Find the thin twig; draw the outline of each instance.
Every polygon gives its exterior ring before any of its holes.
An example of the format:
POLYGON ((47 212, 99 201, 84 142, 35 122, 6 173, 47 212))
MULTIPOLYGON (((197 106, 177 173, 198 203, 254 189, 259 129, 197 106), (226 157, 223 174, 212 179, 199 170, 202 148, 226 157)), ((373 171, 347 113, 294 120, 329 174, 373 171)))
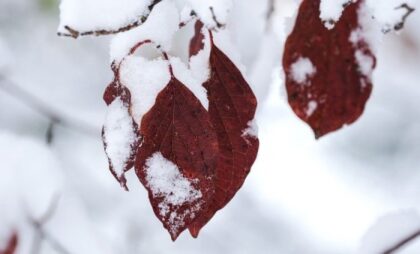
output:
POLYGON ((96 128, 92 126, 87 123, 83 123, 79 120, 73 119, 69 117, 65 117, 62 113, 55 111, 52 106, 49 105, 41 99, 33 95, 22 88, 15 83, 1 75, 0 76, 0 89, 12 96, 36 111, 50 120, 51 123, 58 124, 62 126, 67 127, 74 130, 89 136, 99 136, 99 132, 96 128))
POLYGON ((55 213, 58 207, 59 199, 59 195, 55 195, 46 211, 40 218, 36 219, 29 217, 29 219, 35 230, 37 234, 36 234, 34 242, 35 246, 32 250, 34 254, 39 253, 40 251, 41 245, 44 241, 50 244, 58 253, 65 254, 70 254, 70 251, 69 251, 51 235, 44 229, 45 224, 50 220, 51 220, 55 213))
POLYGON ((402 16, 402 20, 394 26, 394 30, 398 31, 399 30, 403 29, 404 26, 407 18, 416 10, 408 5, 408 4, 405 3, 400 6, 396 8, 396 10, 401 9, 406 9, 407 12, 402 16))
POLYGON ((275 11, 275 0, 268 0, 268 7, 266 17, 267 22, 271 19, 275 11))
POLYGON ((216 27, 220 29, 225 27, 226 25, 227 24, 220 23, 218 20, 213 7, 212 6, 210 7, 209 8, 212 15, 212 18, 216 25, 216 27))
POLYGON ((65 247, 44 229, 45 224, 52 219, 58 207, 60 196, 58 195, 54 195, 51 201, 49 206, 43 215, 36 219, 28 215, 29 220, 36 232, 35 238, 33 242, 32 250, 32 254, 36 254, 40 253, 41 247, 43 242, 49 243, 58 253, 65 254, 71 254, 65 247))
POLYGON ((415 10, 414 8, 410 6, 406 3, 403 4, 395 8, 395 10, 405 9, 406 11, 406 13, 401 17, 401 21, 393 25, 387 24, 382 30, 383 33, 386 34, 392 31, 392 30, 397 31, 402 30, 404 27, 407 19, 415 10))
POLYGON ((76 39, 80 36, 91 36, 89 35, 97 36, 110 35, 128 31, 141 25, 146 21, 154 7, 160 2, 163 0, 155 0, 148 6, 148 10, 147 14, 141 15, 139 16, 138 20, 135 21, 129 24, 119 28, 111 30, 102 29, 89 31, 79 31, 76 29, 68 25, 65 25, 64 28, 67 32, 67 33, 58 32, 57 34, 58 36, 71 37, 75 39, 76 39))
POLYGON ((392 247, 383 252, 383 254, 391 254, 395 253, 403 247, 417 238, 420 237, 420 230, 419 230, 415 232, 402 240, 396 244, 392 247))

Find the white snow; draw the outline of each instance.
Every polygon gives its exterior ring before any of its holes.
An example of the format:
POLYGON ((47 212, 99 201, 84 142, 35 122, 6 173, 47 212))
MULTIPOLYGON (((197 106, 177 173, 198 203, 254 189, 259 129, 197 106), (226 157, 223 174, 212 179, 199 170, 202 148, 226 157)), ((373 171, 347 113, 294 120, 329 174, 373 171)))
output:
POLYGON ((106 152, 111 162, 114 171, 118 178, 121 178, 124 174, 126 164, 132 153, 131 145, 137 141, 136 130, 133 129, 132 117, 129 113, 128 108, 123 102, 119 96, 109 105, 107 114, 104 125, 104 138, 106 145, 106 152))
POLYGON ((246 128, 243 132, 242 136, 245 137, 253 137, 257 138, 258 136, 258 126, 256 121, 255 119, 253 120, 248 122, 248 128, 246 128))
POLYGON ((356 50, 355 54, 356 60, 358 64, 360 72, 365 76, 371 78, 371 77, 373 70, 374 64, 374 60, 372 56, 366 54, 362 51, 360 50, 356 50))
POLYGON ((308 102, 306 113, 307 117, 308 117, 312 116, 314 112, 315 112, 318 107, 318 103, 316 101, 312 100, 308 102))
POLYGON ((210 10, 210 7, 213 8, 214 13, 219 23, 224 24, 227 22, 229 12, 233 5, 232 0, 208 0, 204 1, 190 0, 185 0, 188 6, 196 12, 201 21, 209 27, 215 27, 216 25, 215 21, 213 18, 213 14, 210 10))
POLYGON ((60 6, 60 19, 59 32, 67 33, 64 26, 68 26, 79 31, 88 31, 104 29, 107 30, 114 30, 128 25, 138 20, 142 16, 148 13, 148 7, 153 0, 117 0, 119 1, 111 0, 62 0, 60 6))
POLYGON ((122 63, 120 71, 121 79, 121 83, 130 90, 132 97, 132 114, 134 119, 137 123, 141 123, 143 115, 149 111, 154 105, 157 95, 164 89, 171 79, 168 62, 166 60, 162 59, 149 60, 140 56, 128 56, 122 63))
MULTIPOLYGON (((162 202, 159 204, 160 214, 163 217, 169 216, 169 222, 171 225, 171 230, 174 231, 177 227, 183 226, 182 221, 185 216, 191 216, 192 219, 195 215, 195 212, 200 208, 198 203, 190 209, 188 209, 181 214, 177 214, 176 208, 186 203, 193 203, 202 197, 201 191, 194 188, 191 181, 183 176, 177 166, 172 162, 163 157, 162 153, 158 152, 146 160, 146 178, 147 184, 155 198, 162 198, 162 202)), ((192 180, 193 182, 198 180, 192 180)))
POLYGON ((394 246, 402 240, 405 239, 416 232, 420 230, 420 217, 418 213, 415 209, 411 209, 392 213, 382 217, 371 227, 363 238, 359 253, 365 254, 378 253, 382 253, 388 249, 394 246))
MULTIPOLYGON (((54 197, 62 192, 62 177, 57 169, 60 169, 59 165, 50 149, 40 142, 33 139, 17 136, 8 132, 0 131, 0 159, 1 163, 0 172, 0 205, 1 209, 0 224, 0 246, 4 246, 13 232, 28 232, 29 227, 28 222, 28 218, 38 218, 45 213, 54 197)), ((26 235, 21 239, 20 246, 21 253, 30 253, 23 250, 28 249, 30 242, 29 235, 26 235)))
POLYGON ((157 45, 161 46, 163 50, 169 51, 171 49, 172 39, 175 33, 179 28, 180 16, 179 18, 178 10, 174 4, 170 1, 163 1, 156 5, 147 20, 144 24, 127 32, 118 34, 112 39, 110 49, 110 56, 111 62, 115 61, 119 62, 130 52, 131 48, 139 42, 146 40, 150 40, 157 45))
POLYGON ((334 24, 339 20, 343 12, 344 8, 344 6, 348 3, 352 1, 355 2, 355 0, 322 0, 320 4, 320 17, 322 21, 323 19, 325 25, 327 29, 331 29, 334 28, 334 24))
POLYGON ((209 69, 204 65, 197 65, 195 69, 196 72, 193 73, 183 61, 177 57, 171 57, 170 60, 173 69, 174 75, 177 79, 190 89, 193 93, 199 100, 204 107, 208 110, 209 104, 207 96, 207 91, 202 85, 208 78, 209 73, 209 69), (197 72, 199 67, 203 67, 202 72, 200 77, 197 72))
MULTIPOLYGON (((204 27, 201 32, 204 34, 204 40, 203 38, 204 46, 202 50, 201 50, 195 55, 190 58, 189 65, 192 76, 200 83, 202 84, 209 79, 210 75, 209 56, 210 56, 211 46, 210 36, 208 30, 204 27)), ((205 95, 205 98, 207 98, 207 95, 205 95)), ((205 105, 204 102, 203 105, 205 105)))
POLYGON ((309 58, 304 57, 300 57, 291 65, 290 70, 292 79, 297 83, 301 85, 305 85, 308 84, 308 78, 312 77, 316 72, 316 68, 313 64, 309 58))

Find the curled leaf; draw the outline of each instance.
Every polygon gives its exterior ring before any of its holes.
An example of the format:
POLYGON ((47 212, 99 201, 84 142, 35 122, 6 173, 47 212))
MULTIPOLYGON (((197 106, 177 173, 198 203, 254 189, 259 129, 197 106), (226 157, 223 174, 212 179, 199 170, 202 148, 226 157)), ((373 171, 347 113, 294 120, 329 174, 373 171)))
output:
POLYGON ((104 94, 104 100, 108 106, 108 111, 105 123, 102 130, 102 135, 105 151, 108 157, 110 171, 121 185, 121 186, 127 190, 125 174, 127 171, 133 167, 137 148, 140 144, 140 137, 138 131, 138 126, 130 115, 131 96, 130 91, 119 82, 118 70, 114 70, 115 75, 115 79, 107 88, 104 94))
POLYGON ((361 24, 359 15, 364 3, 363 0, 350 3, 345 9, 342 16, 332 29, 327 29, 320 19, 320 0, 304 0, 300 6, 298 16, 293 30, 286 42, 283 60, 283 65, 286 76, 286 85, 289 103, 296 114, 300 118, 311 126, 317 138, 356 121, 364 111, 365 105, 371 93, 372 87, 370 74, 376 65, 376 60, 365 39, 365 33, 361 24))
POLYGON ((210 118, 217 135, 219 150, 214 182, 215 186, 215 193, 210 205, 209 209, 198 218, 194 222, 189 228, 192 235, 197 237, 202 227, 213 217, 216 212, 224 207, 234 196, 243 184, 256 158, 259 146, 259 142, 252 124, 256 112, 257 102, 255 95, 240 71, 230 59, 212 42, 212 46, 210 55, 211 77, 204 85, 208 93, 210 118))

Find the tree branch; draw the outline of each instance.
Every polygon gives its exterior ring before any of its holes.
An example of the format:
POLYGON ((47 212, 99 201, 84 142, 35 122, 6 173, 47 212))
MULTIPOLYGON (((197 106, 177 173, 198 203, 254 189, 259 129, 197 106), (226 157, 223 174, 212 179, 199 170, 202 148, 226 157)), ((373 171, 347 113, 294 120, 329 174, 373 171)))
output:
POLYGON ((50 220, 51 220, 55 213, 58 207, 59 199, 59 195, 55 195, 52 199, 50 204, 46 211, 40 218, 36 219, 29 216, 29 220, 36 232, 35 238, 33 242, 34 244, 32 248, 32 254, 36 254, 40 253, 42 244, 44 241, 49 243, 58 253, 65 254, 70 254, 70 251, 69 251, 51 235, 44 229, 45 224, 50 220))
POLYGON ((99 136, 99 131, 94 127, 86 123, 82 123, 78 120, 63 116, 63 114, 56 111, 51 108, 54 108, 43 101, 20 87, 15 83, 5 78, 4 76, 0 75, 0 89, 12 96, 47 118, 48 118, 53 125, 59 124, 60 125, 74 130, 89 136, 99 136))
POLYGON ((392 25, 385 25, 387 26, 382 29, 382 32, 386 34, 393 30, 396 31, 402 30, 404 27, 407 19, 415 10, 414 8, 405 3, 395 8, 395 10, 405 9, 406 11, 406 13, 401 17, 401 21, 393 25, 393 28, 392 25))
POLYGON ((153 9, 158 3, 162 1, 163 0, 155 0, 148 6, 148 10, 147 14, 139 16, 139 19, 125 26, 112 30, 101 29, 97 30, 85 31, 79 31, 75 29, 68 25, 65 25, 64 28, 67 32, 68 33, 64 33, 58 32, 57 34, 58 36, 69 37, 76 39, 80 36, 91 36, 89 35, 97 36, 110 35, 128 31, 139 26, 145 22, 153 9))
POLYGON ((396 10, 401 9, 406 9, 406 13, 402 16, 402 20, 394 26, 394 30, 398 31, 399 30, 403 29, 404 26, 407 18, 416 10, 408 5, 408 4, 405 3, 400 6, 396 8, 396 10))
POLYGON ((226 25, 227 24, 220 23, 218 20, 216 15, 214 11, 214 9, 212 6, 210 7, 209 8, 212 15, 212 18, 216 25, 216 27, 220 29, 225 27, 226 25))
POLYGON ((420 230, 417 231, 403 239, 392 247, 383 252, 383 254, 391 254, 395 253, 403 247, 417 238, 420 237, 420 230))

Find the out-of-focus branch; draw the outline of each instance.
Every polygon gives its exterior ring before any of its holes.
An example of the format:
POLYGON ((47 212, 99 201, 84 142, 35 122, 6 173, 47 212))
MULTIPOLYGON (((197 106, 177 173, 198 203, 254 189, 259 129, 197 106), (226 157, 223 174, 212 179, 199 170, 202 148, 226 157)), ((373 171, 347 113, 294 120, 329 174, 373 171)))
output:
POLYGON ((394 30, 398 31, 399 30, 403 29, 404 26, 407 18, 416 10, 408 5, 408 4, 405 3, 400 6, 396 8, 396 10, 401 9, 405 9, 406 11, 406 13, 402 16, 402 20, 394 26, 394 30))
POLYGON ((391 25, 387 26, 382 30, 384 34, 388 33, 393 30, 396 31, 402 30, 404 27, 407 19, 415 10, 414 8, 410 6, 406 3, 403 4, 395 8, 395 10, 405 9, 406 11, 406 13, 401 17, 401 21, 393 25, 393 28, 391 25))
POLYGON ((155 0, 148 6, 148 10, 147 14, 143 15, 140 16, 139 19, 129 24, 119 28, 112 30, 101 29, 97 30, 85 31, 79 31, 73 28, 68 25, 65 25, 64 28, 67 32, 67 33, 58 32, 57 34, 58 36, 71 37, 76 39, 80 36, 87 36, 91 35, 95 36, 99 36, 115 34, 128 31, 139 26, 145 22, 153 9, 155 5, 156 5, 163 0, 155 0))
MULTIPOLYGON (((148 13, 140 16, 139 16, 138 20, 124 26, 114 29, 107 30, 107 29, 92 30, 86 31, 80 31, 74 28, 69 25, 65 25, 64 28, 67 32, 58 32, 57 35, 64 37, 70 37, 76 39, 81 36, 100 36, 117 34, 119 33, 128 31, 137 27, 143 24, 148 18, 153 9, 156 5, 163 0, 154 0, 148 7, 148 13)), ((211 14, 212 14, 212 18, 215 23, 217 28, 220 29, 225 27, 225 24, 219 22, 215 13, 213 7, 209 7, 211 14)), ((196 12, 192 11, 190 15, 193 17, 197 16, 196 12)), ((181 27, 186 24, 181 23, 181 27)))
POLYGON ((87 135, 92 136, 99 136, 99 132, 96 128, 92 126, 87 123, 84 123, 79 120, 74 119, 70 117, 64 116, 64 114, 53 109, 53 107, 49 105, 41 99, 24 90, 18 85, 10 80, 5 78, 4 76, 0 75, 0 89, 12 96, 36 111, 50 120, 50 126, 51 132, 47 131, 47 140, 52 138, 52 127, 55 125, 60 125, 87 135), (49 134, 51 136, 48 138, 49 134))
POLYGON ((212 15, 212 18, 215 23, 217 28, 220 29, 225 27, 227 25, 225 24, 224 24, 218 21, 217 17, 214 11, 214 9, 212 6, 210 7, 209 8, 212 15))
POLYGON ((55 213, 57 209, 59 201, 59 195, 55 195, 52 200, 49 206, 45 212, 40 218, 36 219, 29 216, 29 220, 34 229, 36 233, 32 248, 32 254, 36 254, 41 253, 41 249, 42 243, 46 242, 50 244, 58 253, 65 254, 70 254, 70 252, 58 241, 44 229, 45 224, 50 220, 51 220, 55 213))
POLYGON ((266 17, 267 22, 269 22, 269 19, 270 21, 275 11, 275 0, 268 0, 268 5, 266 17))
POLYGON ((393 254, 395 253, 411 242, 419 237, 420 237, 420 230, 417 231, 403 239, 396 244, 390 248, 383 252, 383 254, 393 254))
POLYGON ((274 16, 276 11, 276 5, 275 0, 267 0, 268 2, 266 14, 265 24, 265 28, 266 32, 268 32, 272 29, 274 16))

